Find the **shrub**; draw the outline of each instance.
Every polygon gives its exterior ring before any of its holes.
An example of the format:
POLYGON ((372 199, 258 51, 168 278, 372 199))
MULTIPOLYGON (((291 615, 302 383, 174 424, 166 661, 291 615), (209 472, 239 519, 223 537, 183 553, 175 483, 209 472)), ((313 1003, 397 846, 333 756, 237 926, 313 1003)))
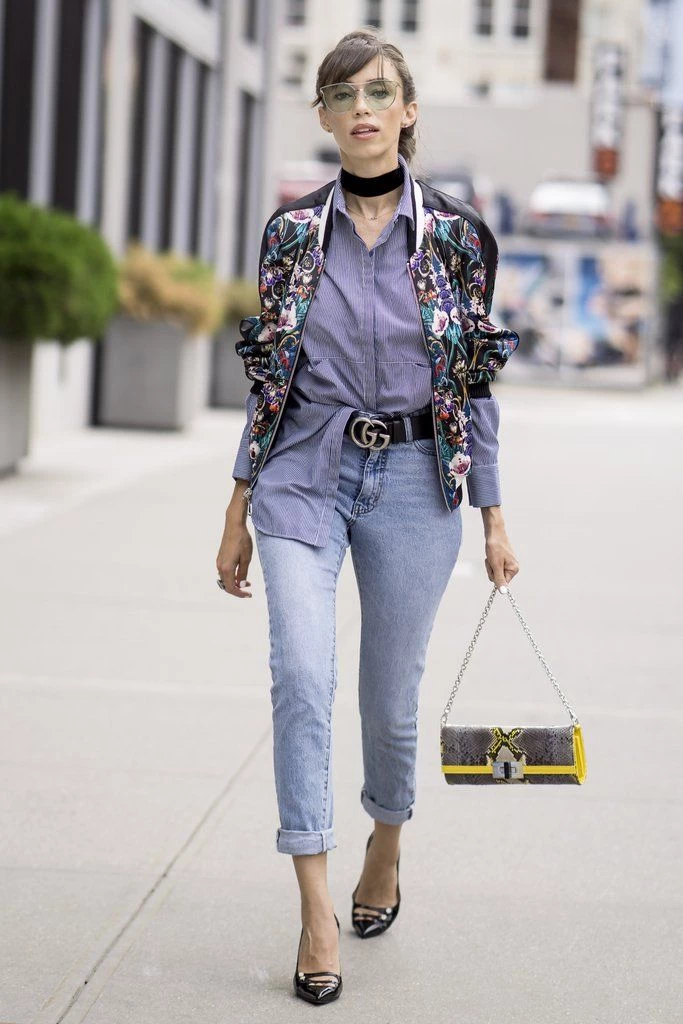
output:
POLYGON ((260 311, 260 300, 257 282, 249 279, 235 278, 227 283, 224 292, 225 308, 224 319, 226 323, 235 323, 250 315, 257 315, 260 311))
POLYGON ((215 331, 223 317, 224 299, 215 278, 214 270, 210 265, 194 258, 183 258, 173 253, 155 254, 137 243, 131 245, 119 267, 119 304, 122 311, 139 321, 162 320, 182 326, 191 334, 215 331))
POLYGON ((661 300, 665 303, 671 303, 683 290, 683 236, 669 236, 661 234, 659 238, 661 249, 662 260, 659 287, 661 300))
POLYGON ((42 207, 24 200, 13 191, 0 196, 0 337, 30 341, 46 339, 67 343, 82 338, 98 338, 116 307, 116 264, 107 244, 97 232, 68 213, 42 207))

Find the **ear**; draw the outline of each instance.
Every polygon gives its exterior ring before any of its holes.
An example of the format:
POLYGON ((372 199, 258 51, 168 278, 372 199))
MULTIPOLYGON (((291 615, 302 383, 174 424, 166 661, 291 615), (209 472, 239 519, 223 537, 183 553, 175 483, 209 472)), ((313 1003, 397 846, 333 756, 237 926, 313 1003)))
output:
POLYGON ((328 123, 324 106, 318 106, 318 111, 319 119, 321 127, 326 131, 331 132, 332 130, 328 123))
POLYGON ((418 106, 415 100, 405 106, 404 111, 404 115, 402 119, 402 127, 409 127, 414 124, 417 118, 418 106))

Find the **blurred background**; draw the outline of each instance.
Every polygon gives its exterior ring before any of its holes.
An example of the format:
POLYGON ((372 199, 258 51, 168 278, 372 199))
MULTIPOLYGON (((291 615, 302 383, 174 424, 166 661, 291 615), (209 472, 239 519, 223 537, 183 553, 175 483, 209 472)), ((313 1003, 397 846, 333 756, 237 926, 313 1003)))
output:
POLYGON ((354 0, 338 5, 306 0, 0 0, 0 176, 2 251, 0 276, 0 424, 4 438, 0 471, 11 470, 29 450, 30 440, 88 424, 183 428, 203 406, 243 406, 247 383, 234 350, 236 320, 257 309, 257 256, 264 222, 276 207, 334 178, 339 159, 310 107, 318 62, 344 33, 363 24, 376 26, 402 49, 414 73, 420 107, 414 174, 478 208, 498 237, 501 254, 494 313, 523 338, 504 379, 632 389, 677 378, 680 371, 683 204, 683 0, 354 0), (65 246, 56 237, 66 228, 59 211, 86 227, 65 246), (139 364, 142 337, 150 354, 148 383, 139 364), (89 267, 91 295, 86 295, 78 261, 89 267), (93 231, 107 248, 93 257, 93 231), (37 221, 25 204, 40 207, 47 216, 37 221))

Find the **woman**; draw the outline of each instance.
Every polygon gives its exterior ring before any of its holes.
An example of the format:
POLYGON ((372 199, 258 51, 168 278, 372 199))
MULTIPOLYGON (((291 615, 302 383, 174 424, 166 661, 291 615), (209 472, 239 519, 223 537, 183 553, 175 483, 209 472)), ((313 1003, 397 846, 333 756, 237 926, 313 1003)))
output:
POLYGON ((413 815, 418 692, 433 621, 460 549, 462 481, 467 475, 469 502, 482 509, 488 578, 506 585, 520 569, 504 528, 496 463, 498 406, 488 387, 520 339, 489 320, 498 248, 487 226, 472 208, 413 179, 409 171, 417 112, 414 83, 401 52, 369 30, 348 33, 319 65, 315 99, 322 129, 333 136, 341 154, 338 179, 278 210, 265 226, 260 261, 261 314, 243 319, 237 349, 254 384, 247 400, 247 419, 232 476, 236 482, 217 559, 220 587, 235 597, 249 597, 247 573, 253 549, 245 518, 251 512, 269 609, 275 779, 281 825, 276 834, 276 850, 292 855, 301 894, 301 932, 294 982, 296 995, 318 1004, 336 999, 341 991, 337 920, 327 886, 327 850, 334 849, 331 716, 337 678, 334 593, 345 552, 350 547, 362 610, 359 694, 365 779, 360 802, 374 822, 359 883, 353 893, 352 924, 360 938, 382 935, 395 919, 400 903, 398 872, 400 827, 413 815))

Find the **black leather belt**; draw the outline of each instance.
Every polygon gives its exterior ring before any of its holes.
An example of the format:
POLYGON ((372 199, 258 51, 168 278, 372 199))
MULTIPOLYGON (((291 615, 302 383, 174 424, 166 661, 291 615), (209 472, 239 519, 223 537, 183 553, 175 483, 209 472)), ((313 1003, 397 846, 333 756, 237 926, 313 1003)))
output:
POLYGON ((408 439, 406 431, 405 419, 410 421, 413 439, 434 437, 431 406, 428 410, 400 417, 389 418, 371 417, 359 414, 353 414, 346 423, 344 431, 361 448, 384 449, 389 443, 404 442, 408 439))

